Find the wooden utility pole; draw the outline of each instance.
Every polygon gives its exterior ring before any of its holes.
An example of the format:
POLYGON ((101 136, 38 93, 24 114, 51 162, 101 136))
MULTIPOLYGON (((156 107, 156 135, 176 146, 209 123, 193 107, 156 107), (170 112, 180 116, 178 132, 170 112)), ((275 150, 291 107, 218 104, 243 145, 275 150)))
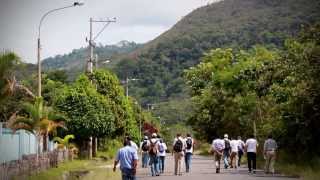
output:
MULTIPOLYGON (((93 50, 95 46, 95 42, 94 42, 97 38, 111 22, 116 22, 116 20, 114 17, 112 20, 106 19, 108 20, 93 20, 93 18, 90 18, 90 31, 88 45, 89 43, 89 57, 87 61, 86 70, 87 74, 90 75, 93 73, 93 60, 94 62, 93 54, 93 50), (106 23, 104 26, 98 33, 94 38, 93 35, 93 23, 95 22, 106 23)), ((89 142, 88 141, 89 147, 89 149, 88 154, 90 160, 91 158, 96 156, 97 146, 97 137, 92 137, 91 135, 89 142)), ((97 60, 98 55, 96 55, 95 63, 97 69, 98 66, 97 63, 98 63, 97 60)))

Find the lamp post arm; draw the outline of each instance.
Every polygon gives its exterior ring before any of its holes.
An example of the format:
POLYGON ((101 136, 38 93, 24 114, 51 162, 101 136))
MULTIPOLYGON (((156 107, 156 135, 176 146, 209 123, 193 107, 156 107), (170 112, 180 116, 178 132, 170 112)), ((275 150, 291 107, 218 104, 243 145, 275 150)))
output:
POLYGON ((42 23, 46 16, 47 16, 51 13, 56 11, 68 8, 74 7, 76 5, 71 5, 67 6, 59 8, 53 9, 45 13, 41 18, 38 28, 38 37, 40 40, 40 30, 42 23))

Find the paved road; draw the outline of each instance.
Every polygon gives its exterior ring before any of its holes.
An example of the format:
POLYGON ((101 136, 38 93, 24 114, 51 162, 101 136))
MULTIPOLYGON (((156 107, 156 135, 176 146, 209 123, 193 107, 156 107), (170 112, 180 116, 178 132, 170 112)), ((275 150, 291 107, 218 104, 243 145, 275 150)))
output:
MULTIPOLYGON (((232 169, 226 169, 228 170, 222 169, 221 174, 216 174, 214 165, 212 157, 194 156, 192 163, 192 168, 190 173, 183 173, 182 176, 174 176, 173 169, 173 165, 174 165, 172 156, 168 155, 166 158, 166 166, 165 173, 158 177, 152 177, 150 174, 150 169, 146 168, 142 169, 141 164, 138 170, 137 179, 140 180, 213 180, 211 179, 218 180, 256 180, 254 179, 263 180, 295 180, 297 179, 281 176, 282 175, 269 176, 271 175, 266 175, 261 171, 259 171, 255 174, 248 174, 247 169, 243 168, 238 168, 238 170, 232 169)), ((184 163, 182 163, 182 172, 184 169, 184 163)))

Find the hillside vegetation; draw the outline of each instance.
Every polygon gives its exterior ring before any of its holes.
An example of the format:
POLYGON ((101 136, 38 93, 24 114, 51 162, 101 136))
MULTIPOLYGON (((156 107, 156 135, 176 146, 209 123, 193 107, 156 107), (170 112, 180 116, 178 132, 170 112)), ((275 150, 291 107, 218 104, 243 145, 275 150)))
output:
POLYGON ((240 49, 247 49, 257 44, 261 44, 271 47, 281 47, 285 39, 294 35, 299 31, 304 24, 312 24, 318 21, 320 17, 319 9, 320 9, 319 1, 315 0, 226 0, 199 8, 186 16, 171 29, 154 40, 133 52, 118 65, 115 70, 121 78, 126 78, 123 76, 130 76, 141 80, 132 84, 131 93, 143 102, 144 104, 166 100, 173 97, 180 97, 185 95, 186 89, 181 74, 183 70, 198 63, 201 56, 210 49, 220 47, 230 47, 235 50, 240 49))
MULTIPOLYGON (((63 55, 56 55, 58 56, 48 58, 42 61, 42 65, 43 65, 45 71, 55 70, 58 69, 63 70, 67 70, 72 72, 79 71, 84 71, 86 62, 89 56, 89 52, 88 48, 79 48, 81 49, 76 49, 71 52, 71 53, 63 55)), ((98 61, 100 60, 99 65, 103 64, 104 61, 108 60, 113 59, 114 56, 119 56, 117 55, 128 53, 137 49, 140 45, 133 42, 123 41, 121 41, 115 45, 104 45, 106 46, 101 45, 101 44, 94 48, 94 54, 98 54, 98 61)))

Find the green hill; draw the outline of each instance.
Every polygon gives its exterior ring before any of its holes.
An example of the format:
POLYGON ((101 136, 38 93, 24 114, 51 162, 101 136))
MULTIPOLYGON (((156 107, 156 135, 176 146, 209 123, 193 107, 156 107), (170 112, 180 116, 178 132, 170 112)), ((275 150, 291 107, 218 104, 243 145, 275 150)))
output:
POLYGON ((188 68, 198 63, 201 56, 209 49, 221 47, 231 47, 236 49, 240 48, 245 49, 257 44, 264 44, 262 45, 281 47, 285 39, 296 35, 304 24, 312 24, 320 21, 320 5, 319 0, 225 0, 196 9, 179 21, 174 27, 147 44, 133 52, 128 57, 123 59, 115 69, 119 76, 123 78, 127 75, 141 80, 132 84, 131 93, 145 104, 162 101, 169 98, 185 96, 185 86, 181 77, 183 70, 188 68))
MULTIPOLYGON (((76 49, 74 50, 70 53, 63 55, 56 55, 58 56, 48 58, 42 61, 42 65, 44 70, 47 71, 59 69, 62 70, 67 70, 72 72, 83 71, 84 71, 86 62, 89 56, 89 53, 88 48, 79 48, 81 49, 76 49)), ((135 50, 141 46, 140 44, 137 44, 133 42, 123 41, 121 41, 115 45, 105 45, 107 46, 100 45, 94 48, 94 54, 97 54, 101 64, 106 60, 109 59, 113 59, 114 56, 119 56, 117 55, 128 53, 135 50)))

